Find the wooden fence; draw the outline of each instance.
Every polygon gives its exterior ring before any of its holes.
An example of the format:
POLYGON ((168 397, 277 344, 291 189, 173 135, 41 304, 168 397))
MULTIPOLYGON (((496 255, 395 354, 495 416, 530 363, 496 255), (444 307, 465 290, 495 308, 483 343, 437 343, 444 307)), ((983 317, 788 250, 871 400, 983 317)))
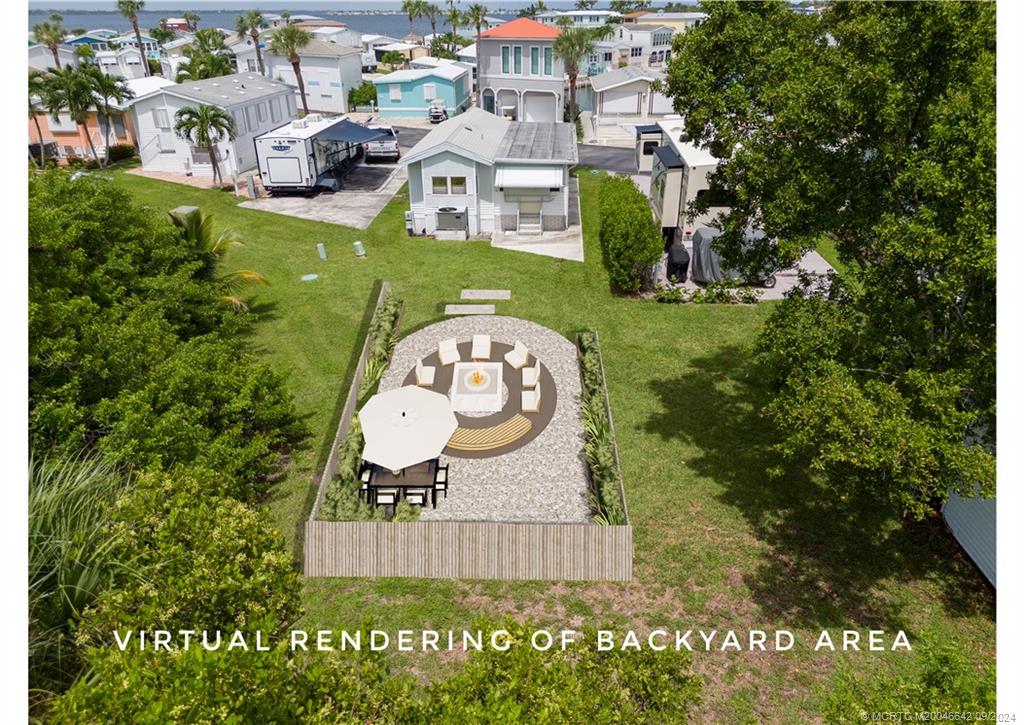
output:
POLYGON ((628 526, 603 526, 591 524, 516 524, 508 523, 421 521, 414 522, 316 521, 306 523, 304 574, 317 577, 403 577, 517 580, 601 580, 627 581, 632 577, 632 528, 628 526))
MULTIPOLYGON (((329 456, 319 481, 317 495, 308 520, 313 521, 317 518, 327 486, 337 472, 339 449, 342 442, 347 435, 351 425, 359 395, 359 390, 366 368, 371 340, 371 336, 368 331, 364 343, 339 421, 329 456)), ((376 314, 390 290, 390 285, 389 281, 383 281, 380 292, 375 305, 373 314, 376 314)))

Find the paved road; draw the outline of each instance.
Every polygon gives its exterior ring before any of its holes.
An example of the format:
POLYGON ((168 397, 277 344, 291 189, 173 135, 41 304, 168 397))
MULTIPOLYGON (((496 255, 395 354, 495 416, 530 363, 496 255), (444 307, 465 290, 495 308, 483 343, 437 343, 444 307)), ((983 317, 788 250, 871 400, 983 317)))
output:
POLYGON ((635 162, 635 151, 631 148, 583 144, 579 144, 579 165, 603 170, 629 174, 636 173, 635 162))

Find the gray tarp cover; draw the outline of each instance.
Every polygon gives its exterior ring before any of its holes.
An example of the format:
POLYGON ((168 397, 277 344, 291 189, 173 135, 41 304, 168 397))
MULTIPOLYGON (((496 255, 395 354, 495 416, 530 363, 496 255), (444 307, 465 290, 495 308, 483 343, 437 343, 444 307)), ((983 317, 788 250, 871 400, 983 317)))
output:
POLYGON ((316 135, 316 139, 344 142, 355 144, 362 144, 371 142, 388 136, 388 134, 356 124, 346 119, 343 119, 316 135))
MULTIPOLYGON (((694 232, 692 240, 693 250, 691 257, 691 280, 701 283, 718 282, 728 278, 743 281, 743 277, 738 271, 722 268, 722 261, 720 257, 712 248, 712 240, 723 233, 719 230, 708 227, 701 227, 694 232)), ((764 234, 760 229, 751 233, 746 237, 751 240, 762 238, 764 234)))

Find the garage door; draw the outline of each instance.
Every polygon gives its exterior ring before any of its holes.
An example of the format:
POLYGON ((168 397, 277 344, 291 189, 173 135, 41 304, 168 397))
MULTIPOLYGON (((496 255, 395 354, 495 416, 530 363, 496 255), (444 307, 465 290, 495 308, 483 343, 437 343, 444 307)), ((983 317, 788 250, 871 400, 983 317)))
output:
POLYGON ((556 103, 555 96, 549 93, 547 94, 527 92, 523 95, 524 109, 524 120, 534 122, 553 122, 561 119, 556 117, 556 103))
POLYGON ((603 92, 601 96, 601 105, 599 111, 600 114, 621 114, 636 115, 640 113, 639 104, 639 96, 635 90, 621 90, 611 89, 603 92))

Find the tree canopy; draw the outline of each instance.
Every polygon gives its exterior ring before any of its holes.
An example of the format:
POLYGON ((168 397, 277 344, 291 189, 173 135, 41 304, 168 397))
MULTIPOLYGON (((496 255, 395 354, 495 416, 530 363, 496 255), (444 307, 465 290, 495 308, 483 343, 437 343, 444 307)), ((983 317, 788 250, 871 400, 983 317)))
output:
POLYGON ((736 201, 724 219, 718 248, 732 265, 749 270, 785 267, 830 238, 846 268, 842 281, 814 291, 803 289, 779 306, 757 346, 777 396, 767 409, 786 436, 779 449, 821 471, 844 493, 865 489, 919 517, 951 491, 993 493, 995 410, 995 8, 989 3, 836 3, 818 15, 795 14, 784 2, 703 4, 708 20, 677 38, 666 85, 694 143, 707 146, 722 162, 710 178, 713 190, 728 192, 736 201), (744 242, 744 231, 753 226, 767 232, 760 244, 744 242))

